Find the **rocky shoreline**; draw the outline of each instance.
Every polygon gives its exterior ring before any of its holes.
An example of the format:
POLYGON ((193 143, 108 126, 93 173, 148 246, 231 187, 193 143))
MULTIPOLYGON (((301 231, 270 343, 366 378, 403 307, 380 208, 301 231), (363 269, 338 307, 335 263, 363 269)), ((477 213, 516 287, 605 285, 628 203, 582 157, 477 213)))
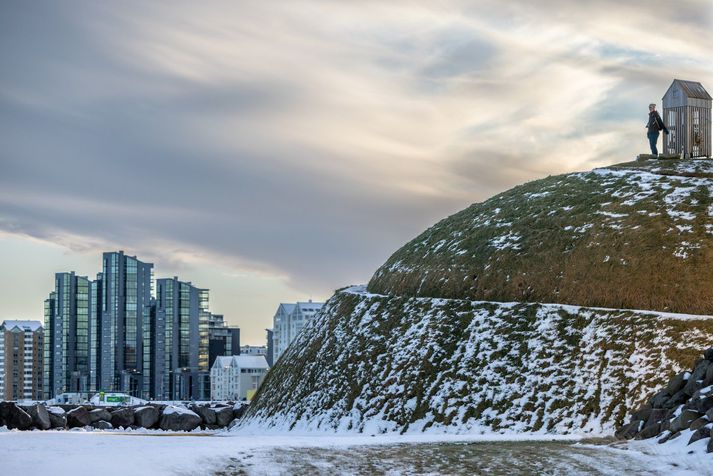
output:
POLYGON ((668 383, 666 387, 657 393, 643 406, 633 414, 630 421, 616 432, 616 436, 621 439, 635 439, 639 440, 658 438, 658 443, 663 444, 685 435, 689 438, 688 445, 703 439, 708 439, 707 452, 713 454, 713 348, 708 348, 701 359, 697 360, 692 370, 676 374, 668 383))
POLYGON ((9 429, 22 430, 61 430, 80 428, 101 430, 120 429, 150 429, 170 431, 192 431, 198 428, 205 430, 216 430, 230 428, 236 420, 240 419, 248 405, 242 403, 210 404, 190 404, 185 406, 160 404, 149 404, 138 406, 119 406, 115 407, 84 405, 59 405, 47 406, 41 403, 26 405, 5 401, 0 403, 0 427, 5 426, 9 429))

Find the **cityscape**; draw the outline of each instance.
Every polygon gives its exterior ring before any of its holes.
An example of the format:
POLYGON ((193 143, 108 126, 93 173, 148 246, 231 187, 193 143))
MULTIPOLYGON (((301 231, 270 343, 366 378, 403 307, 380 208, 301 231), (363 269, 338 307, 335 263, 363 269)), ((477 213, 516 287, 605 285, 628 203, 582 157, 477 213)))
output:
POLYGON ((239 327, 229 326, 222 315, 210 311, 210 291, 176 277, 154 278, 154 265, 119 251, 102 253, 101 271, 92 279, 72 272, 55 272, 55 286, 44 302, 44 320, 6 320, 0 324, 0 395, 7 400, 50 400, 60 403, 79 403, 89 401, 94 394, 118 393, 141 399, 169 401, 248 400, 255 394, 267 372, 303 328, 319 311, 323 304, 311 301, 279 304, 273 319, 273 328, 265 330, 265 344, 261 346, 241 345, 239 327))

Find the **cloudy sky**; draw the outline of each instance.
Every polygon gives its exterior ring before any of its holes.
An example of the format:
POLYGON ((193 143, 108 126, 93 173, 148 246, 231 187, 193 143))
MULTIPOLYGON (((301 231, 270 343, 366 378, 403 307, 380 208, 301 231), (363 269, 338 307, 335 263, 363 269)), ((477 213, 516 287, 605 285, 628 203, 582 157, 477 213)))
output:
POLYGON ((713 1, 625 1, 330 1, 326 0, 166 2, 2 1, 0 9, 0 318, 42 319, 42 302, 53 285, 53 272, 73 270, 91 276, 100 270, 100 252, 120 249, 155 263, 157 277, 177 275, 211 291, 211 308, 242 327, 245 343, 260 344, 279 301, 328 298, 334 288, 367 281, 374 270, 399 246, 441 218, 526 180, 628 160, 646 147, 644 126, 648 102, 659 101, 673 77, 698 80, 713 90, 713 1))

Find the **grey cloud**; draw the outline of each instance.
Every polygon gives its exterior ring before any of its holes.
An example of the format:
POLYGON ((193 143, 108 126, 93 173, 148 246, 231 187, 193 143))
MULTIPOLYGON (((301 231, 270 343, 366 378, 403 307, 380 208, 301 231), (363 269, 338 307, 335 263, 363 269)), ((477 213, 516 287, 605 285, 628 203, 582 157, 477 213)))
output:
MULTIPOLYGON (((343 4, 300 1, 273 11, 262 2, 206 6, 187 3, 166 5, 78 3, 72 10, 58 3, 4 2, 0 16, 0 134, 6 139, 0 152, 0 229, 80 248, 117 246, 180 267, 173 251, 201 254, 234 266, 287 275, 305 288, 329 289, 366 278, 392 251, 440 218, 523 181, 568 169, 573 154, 593 163, 604 154, 616 154, 615 141, 627 142, 627 129, 593 145, 584 144, 591 133, 606 134, 618 120, 634 122, 639 111, 632 111, 671 78, 654 54, 601 38, 595 48, 547 43, 548 28, 567 26, 574 33, 579 20, 595 33, 597 22, 619 22, 621 10, 614 1, 591 7, 553 0, 531 8, 522 3, 481 2, 482 9, 469 11, 471 2, 453 2, 438 10, 431 2, 343 4), (558 96, 579 99, 579 93, 596 95, 582 104, 559 103, 558 96), (555 81, 564 72, 572 76, 566 85, 555 81), (304 12, 327 11, 323 19, 304 12)), ((673 66, 693 76, 711 75, 682 56, 673 66)), ((623 145, 612 161, 626 160, 632 148, 623 145)), ((688 5, 676 22, 688 22, 695 8, 688 5)), ((698 16, 693 28, 703 28, 706 22, 698 16)), ((634 27, 625 34, 638 35, 646 32, 634 27)), ((641 18, 656 17, 648 8, 641 18)))

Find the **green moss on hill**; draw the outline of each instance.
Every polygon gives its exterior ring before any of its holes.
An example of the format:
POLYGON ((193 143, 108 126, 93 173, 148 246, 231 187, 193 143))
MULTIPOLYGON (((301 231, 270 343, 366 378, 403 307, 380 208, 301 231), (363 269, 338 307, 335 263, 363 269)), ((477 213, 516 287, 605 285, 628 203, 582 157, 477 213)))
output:
POLYGON ((708 161, 664 162, 622 164, 589 172, 550 177, 525 184, 470 207, 436 224, 400 249, 375 273, 368 286, 369 291, 379 294, 500 301, 547 302, 581 305, 707 314, 713 313, 713 226, 713 170, 708 161))

